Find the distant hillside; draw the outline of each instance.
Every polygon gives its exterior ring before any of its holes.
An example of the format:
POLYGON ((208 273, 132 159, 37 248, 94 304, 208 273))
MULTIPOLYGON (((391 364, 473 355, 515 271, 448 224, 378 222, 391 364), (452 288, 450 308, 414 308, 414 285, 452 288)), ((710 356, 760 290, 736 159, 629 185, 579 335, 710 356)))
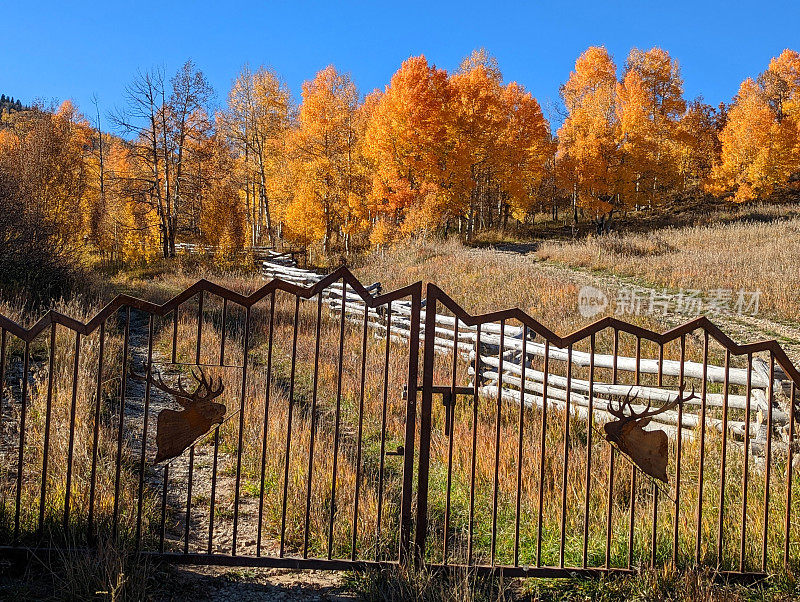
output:
POLYGON ((6 96, 5 94, 0 94, 0 113, 7 111, 12 112, 30 108, 21 103, 21 101, 10 96, 6 96))

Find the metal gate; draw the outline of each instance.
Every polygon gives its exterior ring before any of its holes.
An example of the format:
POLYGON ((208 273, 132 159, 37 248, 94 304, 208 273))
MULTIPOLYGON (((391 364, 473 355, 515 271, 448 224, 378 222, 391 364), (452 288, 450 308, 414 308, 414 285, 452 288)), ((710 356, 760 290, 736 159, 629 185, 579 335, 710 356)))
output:
POLYGON ((404 400, 404 384, 417 381, 421 284, 374 296, 343 268, 308 289, 275 279, 247 296, 202 280, 161 306, 122 295, 85 323, 52 311, 28 329, 0 315, 0 382, 5 383, 0 428, 4 469, 0 502, 0 538, 7 553, 21 554, 65 547, 89 547, 106 538, 167 561, 188 563, 323 568, 395 563, 408 556, 411 530, 413 453, 415 432, 415 387, 404 400), (387 325, 380 334, 367 327, 367 318, 379 314, 387 325))
POLYGON ((662 334, 607 317, 562 338, 519 309, 471 316, 436 285, 427 285, 423 357, 416 544, 428 564, 461 565, 518 576, 598 575, 668 565, 680 567, 708 566, 723 574, 762 575, 797 565, 800 558, 799 505, 796 493, 796 390, 800 374, 775 340, 739 346, 703 316, 662 334))
POLYGON ((800 375, 776 341, 738 346, 704 317, 661 334, 608 317, 562 338, 519 309, 472 316, 436 286, 417 283, 389 293, 363 285, 343 267, 309 288, 276 279, 247 296, 203 280, 161 305, 122 295, 85 322, 51 310, 29 329, 0 315, 0 450, 4 468, 0 482, 0 542, 6 555, 23 555, 116 542, 168 562, 208 564, 342 569, 416 561, 524 576, 594 575, 662 565, 709 565, 722 572, 762 574, 800 560, 799 505, 795 491, 795 391, 800 375))

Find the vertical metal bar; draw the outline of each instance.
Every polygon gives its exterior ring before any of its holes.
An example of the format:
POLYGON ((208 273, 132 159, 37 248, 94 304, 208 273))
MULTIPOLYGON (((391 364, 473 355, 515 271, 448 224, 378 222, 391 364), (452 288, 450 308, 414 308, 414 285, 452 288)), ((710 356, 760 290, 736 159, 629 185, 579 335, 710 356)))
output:
POLYGON ((6 357, 7 335, 7 331, 3 328, 0 332, 0 427, 2 427, 3 413, 3 406, 5 391, 5 371, 6 357))
POLYGON ((356 555, 358 527, 359 493, 360 493, 361 469, 363 426, 366 372, 367 340, 369 308, 365 303, 364 312, 363 333, 361 355, 361 375, 359 399, 359 406, 356 449, 356 468, 352 531, 351 560, 355 561, 356 555))
POLYGON ((231 554, 235 556, 236 552, 238 529, 239 508, 241 473, 244 428, 245 408, 245 399, 247 391, 248 363, 250 330, 251 306, 246 308, 244 337, 243 344, 242 377, 239 408, 239 415, 238 436, 234 501, 234 512, 231 554))
POLYGON ((659 490, 655 480, 652 484, 653 500, 653 512, 651 538, 651 556, 650 563, 651 567, 655 567, 656 561, 656 549, 657 531, 658 504, 659 490))
POLYGON ((43 530, 46 496, 48 464, 49 448, 49 439, 52 408, 52 401, 54 380, 55 364, 56 340, 56 324, 54 321, 51 326, 49 351, 48 378, 44 434, 41 486, 41 492, 39 509, 38 532, 38 536, 41 537, 43 530))
POLYGON ((568 346, 567 363, 567 373, 564 430, 563 467, 560 535, 559 556, 559 567, 564 568, 566 527, 567 499, 568 473, 568 467, 570 443, 570 413, 572 362, 572 344, 568 346))
POLYGON ((791 535, 791 513, 792 491, 793 463, 793 450, 795 431, 795 384, 792 380, 789 401, 790 399, 789 420, 790 424, 789 429, 789 442, 787 454, 786 498, 785 527, 784 564, 788 568, 790 558, 789 554, 791 535))
POLYGON ((143 419, 139 474, 137 506, 136 535, 135 534, 136 549, 139 549, 141 541, 141 530, 143 501, 145 468, 148 428, 149 424, 149 412, 151 389, 152 362, 154 338, 154 318, 150 314, 148 326, 148 343, 145 391, 143 419))
POLYGON ((270 298, 269 321, 269 330, 267 344, 267 360, 265 393, 263 423, 261 465, 259 496, 259 509, 257 529, 256 552, 258 558, 261 554, 263 516, 265 485, 265 476, 268 428, 272 374, 272 365, 274 330, 275 298, 276 293, 273 289, 270 298))
POLYGON ((72 384, 72 391, 70 411, 68 447, 65 486, 65 491, 63 521, 63 526, 65 532, 69 529, 70 507, 71 499, 72 477, 76 412, 79 371, 81 335, 76 331, 72 384))
POLYGON ((164 464, 163 477, 163 481, 161 505, 161 513, 159 537, 159 552, 163 554, 164 552, 164 548, 166 525, 166 514, 169 471, 169 463, 164 464))
POLYGON ((27 408, 27 402, 30 356, 30 342, 25 340, 24 350, 23 369, 22 392, 20 416, 18 459, 18 464, 16 488, 15 518, 14 523, 14 542, 17 542, 19 538, 21 506, 21 491, 23 482, 24 454, 27 408))
POLYGON ((198 295, 198 304, 197 327, 196 352, 195 361, 196 364, 201 364, 201 358, 202 336, 202 330, 204 318, 204 291, 201 290, 198 295))
MULTIPOLYGON (((403 491, 401 500, 400 523, 399 559, 401 563, 407 563, 413 559, 411 552, 412 499, 413 493, 415 434, 417 411, 417 385, 418 381, 422 286, 420 282, 411 295, 410 333, 408 347, 409 354, 407 380, 406 420, 404 438, 406 451, 403 458, 403 491)), ((426 512, 428 508, 418 509, 417 517, 420 518, 420 512, 426 512)), ((420 434, 420 448, 424 442, 420 434)), ((427 496, 427 488, 422 496, 427 496)), ((429 297, 429 302, 435 302, 429 297)))
POLYGON ((320 347, 321 337, 322 305, 322 291, 318 295, 316 324, 313 387, 312 394, 310 434, 306 502, 303 553, 304 558, 308 558, 308 552, 310 528, 311 500, 313 475, 313 461, 316 429, 317 411, 319 364, 320 347))
POLYGON ((719 508, 717 535, 717 566, 720 567, 722 562, 723 546, 723 528, 725 509, 726 462, 728 430, 729 375, 730 367, 730 350, 726 349, 724 371, 723 409, 722 426, 722 441, 720 465, 719 508))
POLYGON ((100 415, 103 384, 103 367, 105 336, 105 321, 100 324, 99 337, 98 364, 95 399, 91 469, 88 520, 87 526, 88 538, 91 544, 94 539, 94 514, 96 482, 99 436, 101 416, 100 415))
POLYGON ((514 558, 514 567, 519 566, 520 528, 522 475, 523 455, 524 423, 526 370, 527 360, 527 351, 526 347, 528 335, 527 325, 523 323, 522 330, 522 344, 521 367, 519 408, 518 425, 517 468, 516 504, 515 515, 514 558))
POLYGON ((344 351, 344 340, 346 316, 346 307, 347 285, 343 279, 339 347, 337 377, 337 388, 334 424, 334 440, 330 503, 330 510, 328 530, 327 558, 331 560, 333 548, 334 522, 337 509, 336 498, 336 493, 338 462, 338 453, 340 438, 341 405, 342 391, 344 351))
POLYGON ((738 572, 743 572, 745 566, 747 507, 749 468, 749 461, 751 404, 752 386, 752 353, 747 353, 746 395, 745 424, 744 451, 742 485, 742 500, 741 533, 739 563, 738 572))
MULTIPOLYGON (((605 558, 605 568, 609 570, 611 562, 610 558, 611 554, 612 517, 613 509, 613 485, 615 457, 615 446, 609 445, 609 474, 608 479, 607 502, 606 531, 605 558)), ((586 562, 584 559, 584 567, 586 562)))
POLYGON ((220 366, 225 366, 225 348, 227 329, 227 305, 228 301, 227 298, 223 298, 222 320, 221 327, 220 359, 219 360, 220 366))
MULTIPOLYGON (((595 364, 595 335, 593 332, 590 337, 590 367, 589 386, 588 397, 589 395, 587 422, 586 466, 583 537, 582 566, 586 569, 588 557, 588 546, 590 511, 590 507, 592 443, 592 434, 594 425, 593 418, 593 388, 595 364)), ((608 517, 610 520, 611 509, 609 504, 608 511, 608 517)), ((612 484, 609 480, 609 496, 612 484)))
MULTIPOLYGON (((422 560, 424 556, 427 533, 427 515, 430 453, 433 382, 434 366, 437 289, 429 284, 427 288, 427 298, 425 320, 424 354, 422 380, 422 403, 420 411, 420 425, 417 512, 417 520, 415 538, 415 550, 418 560, 422 560)), ((409 387, 409 396, 412 392, 411 385, 409 387)), ((412 323, 412 337, 415 330, 412 323)), ((406 453, 407 458, 414 454, 406 453)), ((409 452, 414 448, 407 446, 409 452)))
POLYGON ((473 396, 472 434, 471 455, 470 482, 469 518, 468 539, 468 564, 472 565, 473 553, 474 517, 475 491, 477 439, 478 409, 481 366, 481 337, 482 325, 478 324, 476 333, 475 354, 475 373, 473 396))
POLYGON ((700 564, 701 547, 702 537, 702 516, 705 454, 705 429, 706 409, 707 387, 708 353, 709 335, 707 331, 704 331, 703 358, 703 381, 701 387, 701 411, 699 427, 700 431, 699 466, 698 485, 697 494, 698 496, 696 514, 697 523, 695 541, 695 561, 696 565, 700 564))
POLYGON ((191 524, 192 491, 193 479, 194 457, 194 445, 190 446, 190 447, 187 483, 187 493, 186 506, 185 523, 184 546, 184 554, 188 554, 189 550, 189 543, 191 524))
POLYGON ((292 352, 287 417, 287 428, 286 435, 282 509, 281 530, 279 556, 283 557, 285 549, 285 535, 288 495, 288 483, 290 459, 291 441, 292 422, 294 403, 294 392, 296 360, 298 325, 300 296, 297 296, 295 300, 295 307, 293 325, 292 352))
POLYGON ((173 315, 173 326, 172 349, 172 356, 171 360, 173 364, 177 362, 177 342, 178 332, 179 310, 179 306, 176 306, 173 315))
POLYGON ((770 498, 769 491, 770 487, 772 452, 773 420, 774 387, 775 375, 775 367, 774 356, 770 350, 770 357, 769 380, 767 392, 767 433, 766 437, 764 502, 763 523, 762 553, 761 566, 762 572, 766 572, 767 566, 767 549, 769 525, 769 512, 770 498))
POLYGON ((627 565, 628 570, 632 568, 633 560, 633 554, 635 530, 634 531, 635 519, 635 504, 637 493, 637 467, 634 465, 631 466, 631 493, 629 503, 629 523, 628 542, 627 565))
MULTIPOLYGON (((387 308, 384 365, 383 390, 382 401, 380 443, 378 482, 376 529, 375 543, 375 560, 379 562, 381 553, 381 545, 380 538, 384 487, 385 453, 388 400, 389 367, 391 332, 391 301, 389 301, 387 308)), ((407 453, 412 453, 411 449, 407 453)))
MULTIPOLYGON (((678 404, 677 413, 678 411, 676 445, 675 493, 675 509, 673 529, 674 533, 672 559, 674 567, 678 565, 680 528, 680 496, 681 476, 682 442, 683 404, 678 404)), ((684 333, 680 339, 679 389, 682 391, 685 387, 686 338, 684 333)))
MULTIPOLYGON (((634 547, 635 519, 636 497, 637 490, 636 485, 636 475, 637 467, 632 464, 631 485, 631 493, 629 501, 629 517, 627 567, 630 570, 632 566, 634 547)), ((619 332, 616 326, 613 330, 613 344, 612 383, 618 385, 618 367, 619 345, 619 332)), ((614 447, 610 445, 610 451, 609 464, 613 465, 615 453, 614 447)), ((610 520, 607 515, 607 529, 610 520)))
POLYGON ((124 429, 125 406, 127 387, 128 358, 129 352, 130 316, 130 306, 126 306, 126 320, 124 329, 122 373, 121 381, 120 402, 118 421, 117 443, 114 492, 114 504, 112 526, 112 540, 116 540, 118 532, 119 512, 119 496, 124 429))
POLYGON ((543 402, 542 407, 540 441, 539 461, 538 504, 536 558, 536 566, 541 567, 543 515, 544 513, 544 473, 545 467, 547 416, 548 399, 547 395, 548 391, 549 373, 549 353, 550 341, 545 339, 544 362, 543 389, 542 396, 543 402))
MULTIPOLYGON (((658 523, 658 511, 659 489, 655 480, 652 481, 653 497, 653 510, 652 521, 651 544, 651 567, 655 567, 656 563, 657 549, 658 523)), ((660 388, 663 384, 663 360, 664 352, 662 343, 659 343, 659 357, 657 383, 660 388)), ((640 366, 641 356, 640 352, 641 344, 641 338, 637 336, 636 382, 638 385, 640 382, 640 366)))
POLYGON ((505 324, 505 320, 501 320, 500 325, 500 341, 498 353, 497 405, 495 431, 495 447, 494 470, 492 513, 491 547, 490 554, 491 565, 494 566, 495 562, 497 531, 497 520, 499 485, 500 432, 502 403, 503 372, 505 324))
MULTIPOLYGON (((212 466, 212 475, 210 496, 209 515, 208 552, 209 554, 213 553, 213 546, 215 514, 216 487, 218 464, 219 438, 219 425, 214 430, 214 446, 212 466)), ((259 535, 260 537, 260 528, 259 535)))
POLYGON ((454 339, 451 386, 449 402, 444 408, 447 415, 446 421, 450 426, 448 437, 447 480, 446 489, 446 496, 444 521, 443 564, 448 564, 449 552, 450 510, 451 500, 452 476, 452 468, 454 433, 454 407, 456 400, 456 396, 455 392, 458 348, 458 337, 459 321, 456 317, 454 325, 454 339))

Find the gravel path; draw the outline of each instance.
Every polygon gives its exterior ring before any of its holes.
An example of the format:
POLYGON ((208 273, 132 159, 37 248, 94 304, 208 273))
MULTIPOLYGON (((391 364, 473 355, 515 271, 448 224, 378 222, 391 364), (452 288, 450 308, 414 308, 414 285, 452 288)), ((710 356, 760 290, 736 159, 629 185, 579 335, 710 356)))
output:
MULTIPOLYGON (((737 313, 729 308, 721 308, 708 318, 737 343, 746 343, 776 338, 788 355, 796 365, 800 366, 800 324, 778 321, 762 315, 751 316, 737 313)), ((536 262, 537 268, 548 274, 571 282, 577 286, 589 285, 608 292, 612 301, 620 290, 624 288, 649 301, 651 294, 660 294, 665 291, 663 287, 649 286, 632 278, 600 273, 586 269, 553 262, 536 260, 531 254, 531 261, 536 262)), ((672 312, 666 315, 659 315, 658 319, 667 329, 680 325, 693 317, 672 312)), ((506 255, 527 255, 535 250, 534 246, 516 245, 489 251, 506 255)), ((482 249, 478 252, 487 253, 487 249, 482 249)))
MULTIPOLYGON (((326 600, 337 601, 355 599, 347 592, 339 572, 217 567, 185 567, 166 567, 168 578, 162 591, 154 598, 167 600, 193 598, 200 600, 275 600, 298 601, 326 600)), ((180 485, 169 488, 168 503, 175 509, 179 520, 171 523, 166 533, 167 546, 182 549, 185 525, 186 483, 188 479, 188 452, 170 461, 170 483, 180 485)), ((128 378, 126 393, 126 418, 131 445, 137 458, 141 448, 145 390, 145 382, 128 378)), ((148 344, 148 315, 134 310, 131 314, 129 349, 131 368, 138 374, 146 373, 148 344)), ((193 475, 193 495, 210 492, 212 472, 213 445, 198 445, 195 449, 193 475)), ((146 457, 148 461, 156 455, 155 432, 158 413, 164 408, 180 409, 171 396, 151 386, 146 457)), ((235 482, 232 475, 235 456, 219 452, 215 503, 219 506, 232 504, 235 482)), ((208 507, 193 508, 190 543, 190 551, 205 551, 208 531, 208 507)), ((215 517, 214 534, 214 552, 224 554, 230 554, 232 539, 232 517, 223 515, 215 517)), ((252 520, 240 520, 237 538, 237 554, 243 556, 256 554, 256 523, 252 520)), ((167 383, 173 385, 179 370, 165 368, 170 360, 154 351, 153 357, 154 371, 159 370, 167 383)), ((241 496, 238 516, 255 516, 258 511, 258 498, 241 496)), ((161 466, 150 468, 146 474, 146 481, 160 491, 163 475, 161 466)), ((278 555, 277 542, 262 541, 262 555, 278 555)))

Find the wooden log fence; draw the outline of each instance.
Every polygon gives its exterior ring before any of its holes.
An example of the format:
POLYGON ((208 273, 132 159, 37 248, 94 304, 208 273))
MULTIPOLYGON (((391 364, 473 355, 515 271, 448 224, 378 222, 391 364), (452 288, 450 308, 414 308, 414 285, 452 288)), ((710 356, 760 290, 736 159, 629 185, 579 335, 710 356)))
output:
MULTIPOLYGON (((523 342, 523 327, 493 323, 471 326, 459 321, 456 335, 456 317, 436 313, 434 346, 439 353, 453 354, 454 347, 468 366, 469 377, 478 380, 478 392, 485 397, 498 398, 498 381, 501 385, 500 397, 507 401, 541 409, 546 402, 549 409, 565 409, 569 386, 570 413, 584 419, 588 416, 590 385, 588 380, 560 375, 532 369, 532 359, 548 356, 550 361, 571 362, 573 366, 588 368, 593 360, 595 369, 602 368, 634 373, 700 379, 712 383, 725 383, 725 367, 689 361, 663 360, 594 353, 564 349, 538 342, 530 336, 523 342), (501 335, 503 348, 502 379, 499 379, 501 335), (474 353, 480 327, 480 352, 474 353), (523 383, 523 350, 526 364, 523 383), (547 399, 543 399, 545 377, 547 399)), ((744 387, 750 386, 750 441, 756 446, 763 443, 767 437, 764 419, 768 412, 769 368, 760 358, 753 358, 752 370, 728 367, 728 384, 744 387)), ((647 403, 663 404, 674 400, 680 394, 676 388, 599 382, 595 380, 591 385, 593 413, 595 419, 603 421, 612 418, 608 410, 609 402, 633 395, 642 405, 633 405, 634 411, 644 410, 647 403)), ((335 283, 322 291, 323 301, 331 312, 340 315, 343 297, 346 317, 354 323, 361 324, 367 311, 367 325, 385 337, 386 311, 367 307, 349 286, 335 283)), ((302 286, 314 285, 324 277, 312 271, 264 260, 261 275, 266 279, 278 278, 302 286)), ((786 441, 789 429, 789 410, 778 402, 787 380, 781 370, 775 369, 774 398, 772 413, 773 436, 786 441)), ((411 334, 411 301, 394 301, 392 305, 391 337, 407 340, 411 334)), ((700 421, 700 394, 689 400, 680 414, 681 434, 690 438, 700 421)), ((705 393, 706 408, 723 408, 726 403, 729 410, 747 410, 747 395, 729 394, 705 393)), ((654 417, 647 429, 662 429, 674 438, 678 430, 679 415, 678 411, 668 411, 654 417)), ((728 431, 737 439, 745 439, 746 422, 730 418, 727 422, 728 431)), ((722 420, 706 413, 705 424, 720 433, 723 427, 722 420)), ((365 288, 373 295, 381 294, 381 283, 375 282, 365 288)), ((420 342, 424 339, 426 325, 424 311, 420 321, 420 342)))
MULTIPOLYGON (((305 251, 296 250, 280 251, 270 247, 251 247, 238 252, 241 256, 251 255, 256 264, 259 265, 263 262, 267 262, 288 267, 297 267, 300 262, 305 260, 305 251)), ((205 255, 214 256, 218 251, 218 247, 213 245, 206 245, 191 243, 175 243, 175 249, 177 253, 195 255, 205 255)))

